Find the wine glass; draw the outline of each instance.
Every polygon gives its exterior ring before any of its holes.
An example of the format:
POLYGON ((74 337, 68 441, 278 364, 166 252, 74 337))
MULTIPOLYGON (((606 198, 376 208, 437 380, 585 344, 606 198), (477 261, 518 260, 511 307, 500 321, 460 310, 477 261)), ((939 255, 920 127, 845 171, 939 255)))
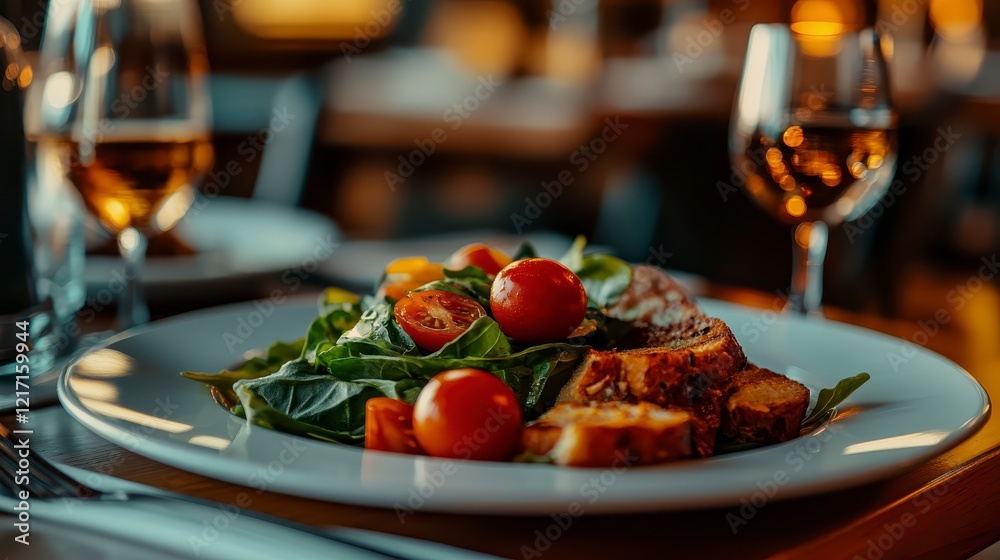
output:
POLYGON ((52 5, 44 38, 39 67, 44 76, 29 111, 40 153, 57 160, 80 196, 89 214, 117 238, 117 246, 124 263, 123 284, 118 316, 120 328, 125 328, 148 321, 148 310, 139 288, 148 237, 164 232, 178 223, 194 200, 194 189, 212 164, 207 66, 200 15, 193 0, 65 0, 52 5))
POLYGON ((828 226, 862 217, 875 204, 889 186, 896 167, 896 115, 890 102, 886 68, 878 35, 873 29, 845 30, 840 25, 806 21, 798 25, 758 24, 752 28, 730 128, 730 152, 737 174, 745 179, 741 187, 759 206, 793 228, 793 276, 786 311, 804 314, 819 313, 822 293, 822 268, 828 237, 828 226))

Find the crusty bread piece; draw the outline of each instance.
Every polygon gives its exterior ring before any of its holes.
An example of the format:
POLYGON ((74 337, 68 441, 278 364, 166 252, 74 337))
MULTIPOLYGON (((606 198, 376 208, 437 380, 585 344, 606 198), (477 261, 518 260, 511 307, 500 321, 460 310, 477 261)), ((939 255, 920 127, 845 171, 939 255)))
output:
POLYGON ((621 351, 589 351, 569 382, 563 388, 556 402, 584 403, 593 401, 646 400, 662 405, 686 405, 701 391, 727 380, 744 368, 747 359, 727 324, 717 319, 701 317, 667 328, 650 327, 639 336, 641 343, 621 351))
POLYGON ((633 267, 633 276, 630 285, 615 303, 607 311, 608 316, 625 320, 634 320, 640 323, 662 326, 683 322, 694 317, 704 316, 702 310, 688 295, 682 286, 661 268, 647 265, 638 265, 633 267))
POLYGON ((686 412, 666 409, 649 403, 630 404, 619 402, 589 404, 560 404, 549 410, 522 432, 522 449, 536 456, 549 455, 556 464, 583 467, 608 467, 616 465, 654 464, 691 456, 690 417, 686 412))
POLYGON ((799 435, 801 423, 809 403, 809 391, 805 386, 778 373, 751 364, 733 378, 723 409, 722 418, 722 436, 738 442, 755 442, 768 444, 786 441, 799 435))
MULTIPOLYGON (((742 349, 728 326, 720 320, 707 317, 677 282, 660 268, 639 265, 633 268, 633 279, 627 290, 608 312, 609 316, 633 321, 632 328, 613 351, 590 351, 558 396, 557 403, 649 403, 688 413, 692 454, 708 457, 713 453, 717 437, 743 442, 774 443, 796 437, 809 399, 808 389, 777 373, 748 365, 742 349)), ((566 435, 564 429, 542 421, 526 432, 527 441, 536 449, 549 448, 566 435)), ((573 443, 572 449, 583 448, 583 443, 573 443)))
POLYGON ((645 326, 635 329, 631 349, 620 351, 590 351, 560 393, 557 402, 581 403, 622 401, 629 402, 647 401, 658 405, 679 407, 692 415, 693 440, 695 451, 700 456, 711 456, 721 419, 721 407, 730 379, 744 367, 747 359, 730 329, 721 320, 701 316, 667 327, 645 326))

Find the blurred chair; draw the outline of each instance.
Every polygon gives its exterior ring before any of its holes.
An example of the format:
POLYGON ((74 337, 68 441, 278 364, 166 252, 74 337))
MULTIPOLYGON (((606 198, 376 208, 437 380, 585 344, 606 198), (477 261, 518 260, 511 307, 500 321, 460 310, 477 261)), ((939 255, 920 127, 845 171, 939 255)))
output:
MULTIPOLYGON (((260 156, 261 161, 252 192, 254 198, 298 206, 305 186, 322 99, 315 77, 309 74, 299 74, 291 77, 271 78, 228 75, 215 75, 212 79, 214 125, 217 132, 236 135, 259 135, 267 131, 268 138, 260 156), (282 128, 272 130, 272 121, 282 128), (279 118, 287 114, 287 124, 279 118)), ((217 170, 226 167, 217 163, 217 170)))

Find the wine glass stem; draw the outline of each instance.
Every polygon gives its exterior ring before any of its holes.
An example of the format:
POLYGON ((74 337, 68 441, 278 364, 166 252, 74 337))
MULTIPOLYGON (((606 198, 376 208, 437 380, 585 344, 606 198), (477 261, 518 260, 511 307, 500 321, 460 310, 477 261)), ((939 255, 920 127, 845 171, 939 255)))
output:
POLYGON ((793 276, 786 311, 803 315, 820 313, 820 308, 822 296, 823 266, 828 240, 828 229, 825 223, 817 221, 799 224, 793 231, 793 276))
POLYGON ((147 243, 146 237, 138 230, 133 227, 128 227, 118 235, 118 248, 125 265, 125 287, 119 302, 118 321, 120 330, 124 330, 134 326, 148 322, 149 318, 148 308, 141 286, 142 274, 145 262, 147 243))

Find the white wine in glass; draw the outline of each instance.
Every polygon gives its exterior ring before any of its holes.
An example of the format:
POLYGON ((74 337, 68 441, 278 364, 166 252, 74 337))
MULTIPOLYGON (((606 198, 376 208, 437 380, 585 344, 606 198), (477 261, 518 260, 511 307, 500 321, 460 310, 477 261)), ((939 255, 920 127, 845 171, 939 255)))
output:
POLYGON ((804 314, 819 312, 822 290, 822 266, 827 240, 827 226, 856 219, 872 208, 890 185, 896 166, 896 116, 889 101, 886 68, 877 34, 871 29, 829 32, 829 27, 816 27, 824 33, 797 32, 783 25, 761 24, 752 29, 744 68, 731 122, 730 153, 736 170, 745 176, 744 190, 761 208, 793 227, 793 275, 787 310, 804 314))
POLYGON ((165 232, 178 223, 193 202, 194 191, 212 164, 207 66, 202 27, 197 5, 191 0, 67 0, 66 14, 50 16, 56 23, 73 19, 66 32, 42 46, 41 61, 47 80, 40 97, 37 117, 39 150, 60 161, 69 180, 79 192, 89 213, 115 237, 125 264, 126 287, 119 304, 119 327, 126 328, 148 320, 148 311, 139 289, 148 236, 165 232))

